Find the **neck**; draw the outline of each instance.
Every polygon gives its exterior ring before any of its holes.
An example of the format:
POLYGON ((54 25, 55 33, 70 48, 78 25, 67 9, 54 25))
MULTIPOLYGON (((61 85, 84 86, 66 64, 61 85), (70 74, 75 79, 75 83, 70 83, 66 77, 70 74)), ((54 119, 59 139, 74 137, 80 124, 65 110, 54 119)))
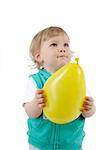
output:
POLYGON ((56 70, 52 68, 43 67, 46 69, 46 70, 52 73, 56 72, 56 70))
POLYGON ((52 73, 56 72, 59 68, 57 68, 49 66, 44 66, 45 69, 52 73))

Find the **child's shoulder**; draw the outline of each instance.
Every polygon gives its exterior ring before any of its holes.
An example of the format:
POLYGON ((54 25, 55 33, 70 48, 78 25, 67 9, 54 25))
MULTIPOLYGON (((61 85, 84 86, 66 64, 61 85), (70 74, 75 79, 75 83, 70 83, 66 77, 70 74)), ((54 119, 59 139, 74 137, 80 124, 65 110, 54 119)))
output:
POLYGON ((29 78, 31 78, 39 75, 39 71, 35 71, 37 72, 30 73, 29 78))
POLYGON ((43 86, 42 82, 43 84, 43 79, 40 74, 40 71, 38 71, 34 73, 29 75, 29 78, 33 79, 34 83, 35 81, 36 87, 40 88, 44 87, 43 86))

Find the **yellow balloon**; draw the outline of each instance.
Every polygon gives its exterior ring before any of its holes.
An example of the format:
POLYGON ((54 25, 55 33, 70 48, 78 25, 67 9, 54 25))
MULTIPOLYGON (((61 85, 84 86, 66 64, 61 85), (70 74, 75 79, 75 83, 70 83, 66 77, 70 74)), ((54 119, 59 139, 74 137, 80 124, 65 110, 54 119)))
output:
POLYGON ((84 73, 82 69, 79 65, 78 63, 68 63, 53 74, 46 82, 43 89, 45 93, 46 97, 47 100, 46 105, 43 110, 45 116, 51 121, 58 124, 63 124, 72 121, 78 117, 81 113, 80 109, 83 103, 84 99, 84 98, 86 95, 86 89, 84 73))

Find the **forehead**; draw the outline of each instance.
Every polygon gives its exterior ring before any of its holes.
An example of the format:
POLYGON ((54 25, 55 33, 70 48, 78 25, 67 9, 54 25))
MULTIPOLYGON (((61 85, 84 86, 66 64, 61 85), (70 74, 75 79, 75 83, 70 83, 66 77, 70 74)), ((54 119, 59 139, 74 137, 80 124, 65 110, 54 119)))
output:
POLYGON ((57 42, 55 41, 59 42, 57 41, 62 41, 69 42, 69 40, 68 36, 64 33, 59 33, 61 34, 58 34, 54 36, 50 37, 47 39, 45 40, 48 42, 53 41, 57 42))

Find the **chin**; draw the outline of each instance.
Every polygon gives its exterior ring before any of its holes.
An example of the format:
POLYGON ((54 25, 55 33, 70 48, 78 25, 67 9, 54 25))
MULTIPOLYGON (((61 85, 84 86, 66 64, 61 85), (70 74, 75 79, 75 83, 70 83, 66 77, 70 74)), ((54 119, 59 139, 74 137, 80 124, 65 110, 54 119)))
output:
POLYGON ((67 64, 69 62, 64 63, 66 62, 64 62, 59 65, 59 69, 67 64))

